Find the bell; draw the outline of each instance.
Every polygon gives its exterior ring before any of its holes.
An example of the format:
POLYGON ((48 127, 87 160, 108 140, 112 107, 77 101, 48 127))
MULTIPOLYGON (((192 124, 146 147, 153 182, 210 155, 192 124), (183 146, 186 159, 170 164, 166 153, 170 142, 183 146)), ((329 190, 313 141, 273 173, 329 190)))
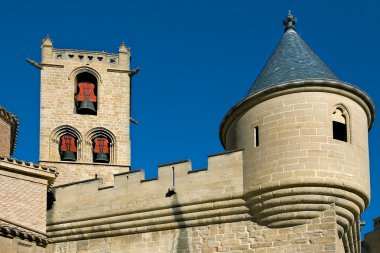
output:
POLYGON ((78 109, 79 112, 84 113, 89 113, 93 114, 96 113, 96 110, 93 102, 92 102, 85 100, 86 101, 82 101, 79 108, 78 109))
POLYGON ((107 154, 106 154, 102 152, 98 152, 100 153, 96 153, 95 162, 102 163, 107 163, 109 162, 107 154))
POLYGON ((70 151, 63 151, 62 160, 65 161, 75 161, 76 159, 74 152, 70 151))

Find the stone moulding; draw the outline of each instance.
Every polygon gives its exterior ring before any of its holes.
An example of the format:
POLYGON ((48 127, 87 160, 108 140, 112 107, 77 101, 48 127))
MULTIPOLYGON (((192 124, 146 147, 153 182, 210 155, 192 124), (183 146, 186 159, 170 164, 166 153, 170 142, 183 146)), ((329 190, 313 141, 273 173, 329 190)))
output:
POLYGON ((335 203, 335 208, 337 215, 338 230, 340 237, 348 230, 355 219, 365 209, 365 204, 362 198, 357 195, 346 190, 342 190, 337 188, 332 188, 309 185, 303 185, 298 187, 284 188, 247 198, 247 202, 254 214, 254 219, 261 225, 272 227, 279 227, 287 225, 298 225, 302 224, 307 220, 317 217, 321 211, 326 210, 331 203, 335 203))
POLYGON ((166 216, 170 213, 172 215, 187 213, 193 213, 216 209, 223 209, 227 208, 240 207, 245 205, 245 203, 241 196, 233 196, 229 198, 212 198, 198 202, 186 203, 179 205, 155 206, 150 208, 130 210, 123 212, 110 212, 106 215, 88 216, 86 218, 74 219, 62 219, 57 222, 53 222, 46 224, 50 227, 46 231, 52 231, 69 228, 74 228, 78 226, 74 224, 79 222, 79 226, 99 225, 129 220, 135 220, 161 217, 166 216))
POLYGON ((68 80, 74 80, 74 82, 77 75, 82 73, 87 72, 95 76, 99 83, 103 83, 101 76, 97 70, 91 67, 87 66, 80 66, 82 67, 78 67, 73 70, 72 71, 69 75, 68 80))
POLYGON ((10 238, 15 238, 13 237, 19 238, 23 240, 27 240, 31 242, 35 242, 38 246, 46 247, 49 242, 45 233, 35 230, 31 228, 28 228, 19 224, 17 224, 13 223, 2 218, 0 220, 0 235, 10 238))
POLYGON ((214 224, 227 223, 251 220, 251 216, 247 214, 239 214, 237 215, 221 216, 209 218, 192 220, 186 221, 178 221, 169 223, 161 224, 157 224, 141 226, 135 226, 127 228, 112 230, 109 229, 102 232, 96 232, 89 234, 73 234, 65 236, 59 237, 52 237, 55 236, 49 233, 49 238, 52 243, 67 242, 67 241, 84 240, 107 237, 116 236, 120 236, 141 233, 168 230, 187 227, 202 226, 214 224))
POLYGON ((122 215, 73 221, 66 221, 60 224, 48 224, 47 232, 49 237, 54 242, 77 240, 129 234, 188 227, 238 221, 251 220, 252 218, 247 207, 245 207, 245 202, 240 198, 234 198, 236 199, 222 200, 216 202, 196 203, 195 204, 189 203, 180 206, 160 208, 161 209, 153 208, 122 215))

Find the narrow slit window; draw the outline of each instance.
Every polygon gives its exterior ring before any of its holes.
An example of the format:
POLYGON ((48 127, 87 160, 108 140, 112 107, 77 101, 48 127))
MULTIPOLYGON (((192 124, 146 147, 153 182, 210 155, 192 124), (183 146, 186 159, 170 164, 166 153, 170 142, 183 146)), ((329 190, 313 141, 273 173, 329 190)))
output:
POLYGON ((348 142, 347 123, 347 121, 343 111, 342 110, 338 108, 333 113, 333 119, 332 123, 333 133, 333 139, 339 140, 341 141, 348 142))
POLYGON ((254 147, 258 147, 259 145, 259 128, 257 125, 254 129, 254 147))

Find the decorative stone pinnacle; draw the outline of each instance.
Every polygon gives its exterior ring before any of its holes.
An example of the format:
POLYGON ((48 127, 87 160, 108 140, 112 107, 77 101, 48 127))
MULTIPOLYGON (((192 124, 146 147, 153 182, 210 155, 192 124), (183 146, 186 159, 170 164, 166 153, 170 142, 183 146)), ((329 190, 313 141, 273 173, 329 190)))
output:
POLYGON ((297 18, 292 15, 291 10, 288 11, 288 15, 283 21, 283 23, 285 27, 284 32, 285 32, 290 29, 295 30, 295 25, 297 22, 297 18))
POLYGON ((119 48, 119 52, 126 53, 129 51, 129 50, 126 45, 124 41, 123 41, 120 46, 119 48))
POLYGON ((48 33, 47 35, 42 41, 42 45, 45 46, 52 46, 52 40, 50 36, 49 35, 48 33))

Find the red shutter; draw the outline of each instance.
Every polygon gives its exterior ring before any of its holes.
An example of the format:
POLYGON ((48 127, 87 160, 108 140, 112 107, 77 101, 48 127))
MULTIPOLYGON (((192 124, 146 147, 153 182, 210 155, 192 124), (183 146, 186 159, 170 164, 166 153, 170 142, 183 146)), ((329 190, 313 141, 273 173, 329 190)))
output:
POLYGON ((77 101, 85 101, 96 102, 97 100, 97 99, 94 93, 95 85, 91 83, 87 82, 83 82, 78 84, 79 92, 77 96, 77 101))
POLYGON ((76 144, 75 139, 73 136, 69 135, 63 135, 61 138, 61 152, 67 151, 76 152, 77 152, 76 144))
POLYGON ((95 153, 99 153, 102 152, 108 154, 109 152, 109 146, 108 148, 109 140, 107 138, 101 137, 99 137, 94 139, 94 148, 93 152, 95 153))

